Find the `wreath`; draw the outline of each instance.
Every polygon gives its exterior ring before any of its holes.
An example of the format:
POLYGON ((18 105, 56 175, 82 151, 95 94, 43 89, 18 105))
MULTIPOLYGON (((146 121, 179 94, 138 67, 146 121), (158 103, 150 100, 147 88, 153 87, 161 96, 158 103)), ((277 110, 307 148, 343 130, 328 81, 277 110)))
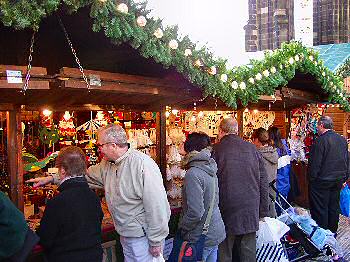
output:
POLYGON ((49 147, 54 143, 58 142, 59 138, 58 130, 54 128, 49 129, 45 127, 42 127, 39 132, 39 137, 41 142, 45 144, 49 144, 49 147))

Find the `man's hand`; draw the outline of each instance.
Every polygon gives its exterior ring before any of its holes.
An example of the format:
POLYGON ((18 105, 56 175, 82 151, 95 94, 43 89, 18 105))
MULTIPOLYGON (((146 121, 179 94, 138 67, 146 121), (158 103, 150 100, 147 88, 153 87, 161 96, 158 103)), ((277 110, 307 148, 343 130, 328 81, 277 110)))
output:
POLYGON ((29 183, 34 183, 33 186, 35 188, 44 186, 48 184, 53 183, 54 180, 52 176, 49 176, 45 177, 41 177, 30 179, 24 182, 29 183))
POLYGON ((150 246, 149 251, 153 257, 157 257, 161 255, 160 254, 162 253, 162 246, 150 246))

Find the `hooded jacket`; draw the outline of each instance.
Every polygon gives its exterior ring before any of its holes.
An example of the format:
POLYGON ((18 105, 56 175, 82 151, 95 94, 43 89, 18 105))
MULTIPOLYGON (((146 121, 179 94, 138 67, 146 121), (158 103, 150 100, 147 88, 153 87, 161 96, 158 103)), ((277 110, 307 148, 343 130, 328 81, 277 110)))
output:
POLYGON ((261 154, 268 177, 268 182, 270 183, 274 180, 276 179, 277 175, 278 164, 278 160, 279 156, 278 157, 277 149, 271 146, 264 146, 266 147, 262 147, 258 148, 258 150, 261 154))
POLYGON ((184 181, 183 194, 183 210, 182 219, 179 225, 183 238, 190 242, 196 242, 201 234, 208 212, 213 195, 213 183, 216 183, 215 190, 215 199, 214 206, 206 241, 205 246, 211 247, 219 244, 226 238, 225 228, 218 205, 219 203, 219 189, 217 183, 217 178, 216 174, 217 170, 217 166, 213 158, 211 158, 209 149, 204 149, 199 152, 193 152, 188 155, 187 170, 184 181))

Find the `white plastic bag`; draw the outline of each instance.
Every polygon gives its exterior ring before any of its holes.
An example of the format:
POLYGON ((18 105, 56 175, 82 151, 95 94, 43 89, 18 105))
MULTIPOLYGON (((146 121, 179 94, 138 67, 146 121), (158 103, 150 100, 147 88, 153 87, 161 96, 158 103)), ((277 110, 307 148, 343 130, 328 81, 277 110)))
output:
POLYGON ((282 245, 280 239, 283 235, 289 231, 289 227, 282 222, 278 220, 273 218, 265 217, 264 220, 259 222, 259 229, 257 233, 256 259, 259 262, 288 262, 288 259, 285 253, 282 245))
POLYGON ((153 257, 153 258, 152 262, 165 262, 165 261, 162 254, 161 254, 157 257, 153 257))

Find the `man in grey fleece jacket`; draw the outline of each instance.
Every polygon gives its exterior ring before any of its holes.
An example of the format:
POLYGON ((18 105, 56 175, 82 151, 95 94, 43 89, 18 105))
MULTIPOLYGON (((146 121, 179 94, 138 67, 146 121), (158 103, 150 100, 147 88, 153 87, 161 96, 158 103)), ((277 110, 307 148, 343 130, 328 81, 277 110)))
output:
MULTIPOLYGON (((158 257, 162 251, 162 247, 164 240, 169 233, 168 224, 170 217, 170 209, 163 183, 162 176, 156 163, 148 156, 136 150, 128 148, 127 137, 124 129, 117 125, 112 124, 99 130, 97 145, 104 158, 99 164, 90 167, 86 178, 90 187, 101 188, 105 189, 105 194, 108 207, 113 219, 116 230, 121 236, 121 242, 123 249, 125 261, 142 262, 152 261, 153 257, 158 257)), ((33 186, 38 186, 53 182, 57 183, 57 177, 53 176, 49 176, 38 180, 32 180, 32 182, 38 182, 33 186)))

